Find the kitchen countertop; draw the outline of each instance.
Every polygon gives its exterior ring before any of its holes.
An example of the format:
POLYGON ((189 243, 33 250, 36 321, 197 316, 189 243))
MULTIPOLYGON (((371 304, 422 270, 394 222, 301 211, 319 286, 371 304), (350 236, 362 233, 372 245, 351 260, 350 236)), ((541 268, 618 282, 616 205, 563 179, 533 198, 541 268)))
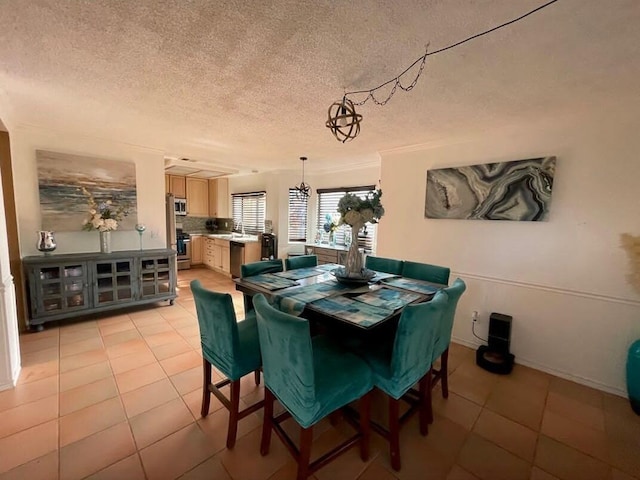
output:
POLYGON ((189 234, 192 236, 203 236, 207 238, 226 240, 232 241, 240 243, 249 243, 258 242, 259 240, 258 235, 243 235, 235 233, 229 234, 213 234, 206 232, 203 233, 195 232, 189 234))

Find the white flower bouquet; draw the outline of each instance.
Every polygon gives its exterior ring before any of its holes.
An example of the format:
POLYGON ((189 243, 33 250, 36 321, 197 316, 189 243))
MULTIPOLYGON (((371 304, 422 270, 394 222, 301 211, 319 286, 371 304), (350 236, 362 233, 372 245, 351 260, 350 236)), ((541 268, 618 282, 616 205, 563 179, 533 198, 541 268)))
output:
POLYGON ((81 187, 83 192, 87 198, 89 209, 88 213, 89 215, 83 222, 83 230, 91 231, 95 229, 101 232, 108 232, 117 230, 118 226, 118 222, 122 221, 128 214, 128 207, 123 204, 116 206, 111 198, 98 204, 93 196, 85 187, 81 187))

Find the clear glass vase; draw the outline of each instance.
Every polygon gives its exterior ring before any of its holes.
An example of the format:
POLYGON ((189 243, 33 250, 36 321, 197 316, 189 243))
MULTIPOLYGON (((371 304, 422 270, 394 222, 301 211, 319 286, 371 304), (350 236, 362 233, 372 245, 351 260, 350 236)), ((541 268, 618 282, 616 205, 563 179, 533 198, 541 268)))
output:
POLYGON ((111 253, 111 232, 109 231, 100 231, 100 252, 103 253, 111 253))

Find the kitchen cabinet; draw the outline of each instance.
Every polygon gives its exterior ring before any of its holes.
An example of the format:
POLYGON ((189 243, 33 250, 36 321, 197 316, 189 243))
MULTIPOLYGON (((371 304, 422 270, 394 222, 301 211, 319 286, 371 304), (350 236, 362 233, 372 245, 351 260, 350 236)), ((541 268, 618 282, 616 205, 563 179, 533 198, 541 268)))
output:
POLYGON ((204 246, 203 255, 203 263, 208 267, 212 269, 215 267, 215 244, 214 239, 210 238, 205 238, 203 248, 204 246))
POLYGON ((209 198, 208 183, 207 179, 195 178, 186 178, 186 189, 187 209, 187 213, 189 216, 200 217, 209 217, 209 198))
POLYGON ((176 297, 176 253, 170 249, 122 251, 108 254, 98 253, 68 254, 44 256, 29 256, 22 258, 28 284, 29 312, 29 326, 41 329, 45 322, 58 320, 110 310, 165 300, 169 300, 171 304, 176 297))
POLYGON ((186 179, 184 176, 169 175, 165 175, 165 184, 169 183, 168 186, 167 192, 172 194, 178 198, 187 198, 186 179))
POLYGON ((336 264, 345 265, 346 263, 347 250, 343 248, 332 248, 307 245, 305 249, 307 254, 312 254, 317 256, 319 265, 334 263, 336 264))
POLYGON ((230 274, 230 246, 229 242, 226 242, 226 245, 223 246, 221 252, 221 268, 224 273, 229 274, 230 274))
POLYGON ((205 238, 201 235, 191 235, 191 265, 199 265, 203 263, 203 259, 205 238))
POLYGON ((229 218, 229 193, 228 178, 221 178, 217 179, 209 179, 209 214, 211 217, 222 218, 229 218))

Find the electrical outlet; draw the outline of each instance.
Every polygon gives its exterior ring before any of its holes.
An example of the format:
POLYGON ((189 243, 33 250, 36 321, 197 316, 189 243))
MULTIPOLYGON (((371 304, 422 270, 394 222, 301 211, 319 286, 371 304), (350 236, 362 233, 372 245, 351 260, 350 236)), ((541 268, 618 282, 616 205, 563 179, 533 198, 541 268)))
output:
POLYGON ((478 318, 478 313, 477 311, 473 311, 472 316, 472 320, 474 323, 477 322, 478 318))

